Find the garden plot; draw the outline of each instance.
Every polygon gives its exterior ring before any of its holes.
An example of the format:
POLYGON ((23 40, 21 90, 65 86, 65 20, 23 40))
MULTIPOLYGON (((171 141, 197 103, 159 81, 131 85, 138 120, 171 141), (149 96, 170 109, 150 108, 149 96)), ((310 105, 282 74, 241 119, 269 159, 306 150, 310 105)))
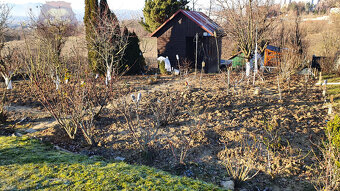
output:
MULTIPOLYGON (((162 77, 154 84, 148 86, 148 76, 140 77, 126 77, 118 83, 122 84, 123 93, 116 97, 118 100, 123 97, 127 98, 134 94, 141 93, 141 99, 139 105, 139 127, 134 134, 127 126, 127 122, 119 107, 107 107, 95 123, 97 128, 93 131, 97 146, 89 147, 81 137, 80 131, 74 140, 69 139, 63 129, 52 127, 30 134, 42 140, 53 144, 72 152, 90 155, 100 155, 111 159, 119 157, 129 163, 138 164, 144 164, 168 171, 174 174, 186 176, 218 184, 230 178, 228 174, 228 164, 234 168, 244 166, 249 168, 248 176, 257 175, 248 181, 236 180, 237 187, 249 189, 258 188, 280 188, 286 190, 303 190, 314 189, 311 180, 315 170, 316 159, 310 151, 323 135, 322 127, 326 126, 326 120, 330 119, 325 108, 321 90, 313 85, 316 80, 310 80, 307 85, 299 76, 292 77, 289 90, 282 81, 282 101, 278 97, 277 79, 275 75, 265 76, 264 82, 259 82, 260 91, 259 95, 254 94, 255 88, 249 84, 230 85, 229 94, 222 74, 215 75, 203 75, 202 79, 193 75, 184 78, 162 77), (164 120, 157 128, 155 134, 155 114, 151 108, 155 108, 154 103, 174 110, 173 116, 164 120), (137 140, 148 145, 143 149, 135 142, 137 140)), ((13 103, 24 103, 23 97, 12 96, 13 103)), ((34 120, 40 118, 32 113, 21 114, 34 120)), ((136 124, 136 114, 131 112, 131 123, 136 124)), ((133 107, 133 101, 126 99, 126 105, 133 107)), ((168 111, 159 110, 160 114, 169 115, 168 111)), ((30 104, 26 102, 26 106, 36 107, 35 103, 30 104)))

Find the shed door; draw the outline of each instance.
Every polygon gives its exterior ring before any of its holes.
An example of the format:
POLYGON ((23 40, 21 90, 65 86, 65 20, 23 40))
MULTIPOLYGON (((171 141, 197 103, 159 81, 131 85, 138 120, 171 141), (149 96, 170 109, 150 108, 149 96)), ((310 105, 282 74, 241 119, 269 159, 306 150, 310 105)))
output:
MULTIPOLYGON (((195 61, 196 47, 196 43, 194 39, 194 37, 186 37, 186 58, 190 60, 191 62, 191 67, 194 68, 195 66, 195 61)), ((204 55, 204 50, 203 43, 201 38, 199 38, 197 47, 198 45, 197 55, 198 53, 197 60, 198 62, 197 65, 199 71, 201 68, 201 64, 203 60, 205 53, 204 55)))
POLYGON ((195 59, 195 45, 194 38, 192 37, 186 37, 186 54, 185 54, 187 59, 189 59, 193 64, 194 67, 195 59))

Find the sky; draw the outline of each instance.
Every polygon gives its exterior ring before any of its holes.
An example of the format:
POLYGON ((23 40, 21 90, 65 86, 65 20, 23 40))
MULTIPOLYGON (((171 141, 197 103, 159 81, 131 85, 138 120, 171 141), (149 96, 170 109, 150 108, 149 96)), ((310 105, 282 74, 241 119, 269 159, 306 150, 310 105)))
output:
MULTIPOLYGON (((115 10, 116 9, 136 10, 141 10, 143 9, 145 0, 107 0, 108 3, 111 9, 115 10)), ((20 4, 33 3, 44 3, 47 1, 45 0, 0 0, 1 1, 8 3, 20 4)), ((70 2, 73 9, 78 10, 84 9, 84 0, 65 0, 63 1, 70 2)), ((197 0, 199 6, 196 7, 201 7, 205 8, 208 7, 210 0, 197 0)), ((191 6, 191 3, 189 3, 189 6, 191 6)), ((304 0, 302 1, 306 1, 308 0, 304 0)))
MULTIPOLYGON (((144 5, 144 0, 107 0, 108 3, 111 9, 119 9, 138 10, 142 10, 144 5)), ((6 3, 20 4, 35 3, 44 3, 47 1, 45 0, 0 0, 6 3)), ((78 10, 84 9, 84 0, 65 0, 63 1, 70 2, 73 9, 78 10)))
MULTIPOLYGON (((141 10, 143 9, 145 0, 107 0, 108 3, 110 7, 110 9, 115 10, 141 10)), ((85 8, 84 1, 86 0, 65 0, 63 1, 70 2, 73 9, 76 14, 84 12, 84 6, 85 8)), ((0 2, 3 2, 11 4, 21 4, 21 5, 25 4, 34 3, 44 3, 47 1, 45 0, 0 0, 0 2)), ((197 6, 196 4, 196 8, 208 8, 210 0, 197 0, 198 4, 197 6)), ((25 13, 22 11, 15 11, 18 13, 13 13, 13 15, 18 15, 22 16, 27 13, 25 13)), ((295 1, 312 1, 310 0, 292 0, 295 1)), ((279 2, 281 1, 279 0, 274 0, 279 2)), ((189 6, 191 6, 191 3, 189 3, 189 6)), ((289 0, 287 0, 288 3, 289 0)), ((54 0, 49 0, 52 1, 54 0)))

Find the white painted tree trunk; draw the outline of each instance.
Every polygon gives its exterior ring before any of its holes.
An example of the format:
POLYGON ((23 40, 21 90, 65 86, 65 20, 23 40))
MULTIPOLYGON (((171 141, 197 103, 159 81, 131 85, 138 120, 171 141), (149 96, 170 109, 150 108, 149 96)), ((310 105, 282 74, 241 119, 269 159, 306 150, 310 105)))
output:
POLYGON ((5 84, 8 90, 12 89, 12 81, 9 79, 11 78, 5 77, 5 84))
POLYGON ((60 79, 58 75, 57 74, 55 82, 56 86, 56 90, 58 90, 60 85, 60 79))
POLYGON ((250 75, 250 64, 249 60, 246 64, 246 77, 249 77, 250 75))
POLYGON ((12 73, 11 71, 9 75, 6 75, 2 73, 2 77, 3 77, 5 81, 6 89, 10 90, 13 89, 12 84, 11 77, 12 73))
MULTIPOLYGON (((254 68, 254 73, 257 74, 258 70, 258 58, 257 51, 255 53, 255 57, 254 68)), ((257 48, 256 46, 256 51, 257 49, 257 48)))
POLYGON ((105 84, 108 85, 111 80, 112 67, 110 66, 108 67, 107 68, 107 72, 105 84))

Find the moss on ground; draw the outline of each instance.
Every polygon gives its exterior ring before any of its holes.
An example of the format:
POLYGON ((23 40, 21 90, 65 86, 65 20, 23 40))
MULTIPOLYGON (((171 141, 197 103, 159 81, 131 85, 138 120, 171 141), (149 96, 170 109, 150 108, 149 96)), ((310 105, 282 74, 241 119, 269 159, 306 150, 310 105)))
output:
POLYGON ((86 156, 56 150, 50 145, 46 145, 41 143, 37 140, 26 137, 4 137, 0 136, 0 190, 220 190, 217 186, 185 177, 174 176, 160 170, 144 166, 139 166, 131 165, 121 162, 107 162, 98 157, 94 157, 90 158, 86 156))

